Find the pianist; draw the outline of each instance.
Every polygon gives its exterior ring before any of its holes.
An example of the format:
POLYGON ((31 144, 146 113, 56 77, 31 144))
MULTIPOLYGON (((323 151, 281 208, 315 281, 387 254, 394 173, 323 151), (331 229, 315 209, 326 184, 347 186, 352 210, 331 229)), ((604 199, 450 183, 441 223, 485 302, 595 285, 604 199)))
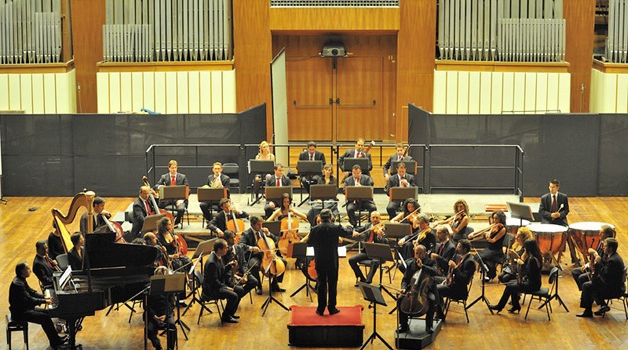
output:
POLYGON ((52 321, 44 309, 36 307, 41 304, 50 304, 53 302, 52 298, 45 298, 44 295, 38 293, 29 286, 26 279, 31 275, 31 269, 27 262, 21 262, 16 265, 15 271, 16 275, 10 286, 9 296, 10 310, 12 319, 18 321, 25 321, 41 325, 48 338, 51 348, 56 349, 68 340, 68 336, 59 337, 52 321))

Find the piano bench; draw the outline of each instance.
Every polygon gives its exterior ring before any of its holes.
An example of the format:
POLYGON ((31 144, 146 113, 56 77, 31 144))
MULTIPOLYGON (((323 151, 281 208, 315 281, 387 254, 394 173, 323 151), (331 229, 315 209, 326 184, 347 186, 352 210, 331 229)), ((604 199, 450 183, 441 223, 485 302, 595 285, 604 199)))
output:
POLYGON ((11 319, 11 315, 9 313, 6 317, 7 322, 6 333, 7 343, 9 347, 9 350, 11 349, 11 333, 14 332, 19 331, 23 332, 24 343, 26 344, 26 349, 29 350, 28 339, 28 321, 16 321, 11 319))

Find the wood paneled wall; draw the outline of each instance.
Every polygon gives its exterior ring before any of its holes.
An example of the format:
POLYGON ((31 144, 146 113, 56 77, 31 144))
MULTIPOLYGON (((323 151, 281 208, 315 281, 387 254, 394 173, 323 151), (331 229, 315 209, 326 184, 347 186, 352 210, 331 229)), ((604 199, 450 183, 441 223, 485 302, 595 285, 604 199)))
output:
POLYGON ((312 31, 316 32, 361 31, 385 32, 394 33, 399 29, 399 8, 345 8, 341 7, 333 8, 319 8, 305 7, 303 8, 272 8, 270 11, 270 27, 272 31, 276 33, 289 32, 312 31))
POLYGON ((105 23, 105 0, 71 0, 72 28, 76 75, 77 93, 77 111, 80 113, 97 113, 97 83, 96 74, 98 70, 97 63, 102 61, 103 55, 102 32, 102 27, 105 23))
POLYGON ((596 0, 571 0, 563 2, 563 11, 566 22, 566 61, 570 63, 571 83, 571 107, 570 109, 572 113, 584 113, 589 112, 589 106, 591 83, 591 71, 593 59, 592 59, 594 43, 595 8, 596 0))

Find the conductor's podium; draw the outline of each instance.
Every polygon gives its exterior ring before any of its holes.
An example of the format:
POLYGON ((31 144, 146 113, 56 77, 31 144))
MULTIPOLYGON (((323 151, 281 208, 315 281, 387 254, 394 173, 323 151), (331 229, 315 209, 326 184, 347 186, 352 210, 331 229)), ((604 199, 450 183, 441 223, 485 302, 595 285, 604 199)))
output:
POLYGON ((291 319, 288 325, 290 346, 313 347, 353 347, 360 346, 363 341, 363 331, 365 326, 362 322, 362 306, 338 306, 341 312, 330 316, 326 310, 324 315, 320 316, 316 314, 316 307, 310 306, 298 306, 294 305, 290 307, 291 311, 291 319))

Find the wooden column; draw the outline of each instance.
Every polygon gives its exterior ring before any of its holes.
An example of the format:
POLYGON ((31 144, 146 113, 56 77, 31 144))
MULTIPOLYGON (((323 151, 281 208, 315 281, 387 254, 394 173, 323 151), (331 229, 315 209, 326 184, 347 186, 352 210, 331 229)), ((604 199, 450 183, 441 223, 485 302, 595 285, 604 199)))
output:
POLYGON ((269 0, 233 0, 234 35, 234 58, 236 70, 236 107, 238 112, 242 111, 265 102, 267 103, 267 139, 271 140, 273 131, 272 122, 271 88, 270 63, 272 59, 272 38, 269 26, 269 0))
POLYGON ((105 0, 71 0, 72 29, 77 88, 77 109, 78 113, 97 113, 97 90, 96 73, 98 70, 97 63, 103 60, 102 26, 105 24, 105 0))
POLYGON ((563 11, 566 22, 566 61, 570 63, 569 71, 571 75, 571 90, 570 113, 585 113, 589 112, 590 102, 590 91, 591 73, 593 62, 592 58, 594 42, 595 8, 595 0, 569 0, 563 2, 563 11))

